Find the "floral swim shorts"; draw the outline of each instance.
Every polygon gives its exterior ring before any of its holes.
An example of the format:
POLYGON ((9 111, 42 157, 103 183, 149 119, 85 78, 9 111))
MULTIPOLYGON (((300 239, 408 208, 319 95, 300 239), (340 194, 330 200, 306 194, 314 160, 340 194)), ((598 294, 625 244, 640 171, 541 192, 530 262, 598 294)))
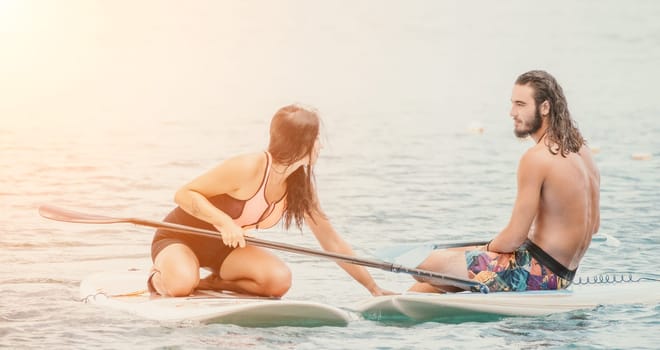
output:
POLYGON ((507 291, 550 290, 564 289, 572 283, 576 270, 569 270, 528 239, 522 246, 512 253, 501 253, 492 258, 488 252, 480 250, 467 251, 465 252, 469 278, 483 283, 488 287, 490 292, 507 291))

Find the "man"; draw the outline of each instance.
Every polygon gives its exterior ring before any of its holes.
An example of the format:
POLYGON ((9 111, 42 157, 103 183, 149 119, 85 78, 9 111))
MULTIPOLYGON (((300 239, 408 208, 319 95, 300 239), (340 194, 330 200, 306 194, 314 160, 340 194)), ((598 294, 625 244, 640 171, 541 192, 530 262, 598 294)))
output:
MULTIPOLYGON (((562 88, 551 75, 543 71, 530 71, 519 76, 513 87, 510 115, 513 119, 515 136, 522 138, 529 136, 536 142, 520 159, 517 176, 518 190, 509 224, 485 246, 433 251, 419 268, 459 277, 474 279, 487 285, 490 291, 515 291, 557 289, 566 288, 572 281, 576 270, 591 241, 593 235, 598 231, 600 219, 599 208, 600 175, 590 151, 570 115, 562 88)), ((431 285, 420 280, 409 290, 421 292, 455 291, 456 287, 431 285)))

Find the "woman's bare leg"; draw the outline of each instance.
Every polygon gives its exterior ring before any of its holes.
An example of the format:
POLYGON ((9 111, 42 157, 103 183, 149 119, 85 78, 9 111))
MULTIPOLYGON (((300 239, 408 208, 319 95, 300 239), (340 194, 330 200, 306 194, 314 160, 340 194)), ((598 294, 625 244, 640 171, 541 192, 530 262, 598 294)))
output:
POLYGON ((226 258, 221 267, 219 274, 219 279, 208 280, 204 281, 204 287, 219 290, 225 290, 254 295, 274 297, 281 297, 290 289, 292 277, 290 270, 282 260, 266 250, 262 248, 251 246, 246 247, 233 250, 226 258))
POLYGON ((191 294, 197 286, 199 282, 199 263, 197 258, 191 249, 183 244, 175 243, 167 246, 156 256, 153 268, 153 274, 151 278, 151 283, 158 293, 164 296, 186 296, 191 294))

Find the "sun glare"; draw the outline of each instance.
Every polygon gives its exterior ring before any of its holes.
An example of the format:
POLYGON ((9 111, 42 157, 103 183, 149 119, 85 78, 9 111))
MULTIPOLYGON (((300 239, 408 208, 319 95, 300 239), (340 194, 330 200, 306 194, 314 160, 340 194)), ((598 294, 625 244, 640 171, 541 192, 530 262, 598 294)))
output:
POLYGON ((0 60, 0 94, 3 98, 3 102, 0 106, 0 129, 21 129, 30 128, 52 118, 43 117, 50 113, 49 107, 53 105, 52 101, 59 101, 59 92, 55 93, 65 79, 63 65, 66 49, 60 45, 65 32, 60 29, 62 21, 58 16, 63 10, 59 10, 57 4, 48 2, 38 2, 30 0, 0 0, 0 42, 2 42, 2 56, 0 60))
POLYGON ((21 22, 25 18, 24 14, 25 2, 18 0, 0 0, 0 34, 5 34, 8 32, 12 32, 20 27, 21 22))

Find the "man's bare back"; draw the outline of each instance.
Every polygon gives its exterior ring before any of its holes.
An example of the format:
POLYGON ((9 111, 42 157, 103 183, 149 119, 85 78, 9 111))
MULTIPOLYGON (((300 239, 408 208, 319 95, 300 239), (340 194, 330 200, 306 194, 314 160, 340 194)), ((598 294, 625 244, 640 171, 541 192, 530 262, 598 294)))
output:
POLYGON ((591 241, 592 235, 598 231, 599 223, 599 188, 600 176, 592 157, 590 149, 586 146, 582 146, 579 153, 570 153, 564 157, 560 154, 552 154, 542 141, 527 152, 539 158, 542 163, 545 176, 542 186, 539 208, 528 238, 563 265, 569 269, 576 269, 591 241))

